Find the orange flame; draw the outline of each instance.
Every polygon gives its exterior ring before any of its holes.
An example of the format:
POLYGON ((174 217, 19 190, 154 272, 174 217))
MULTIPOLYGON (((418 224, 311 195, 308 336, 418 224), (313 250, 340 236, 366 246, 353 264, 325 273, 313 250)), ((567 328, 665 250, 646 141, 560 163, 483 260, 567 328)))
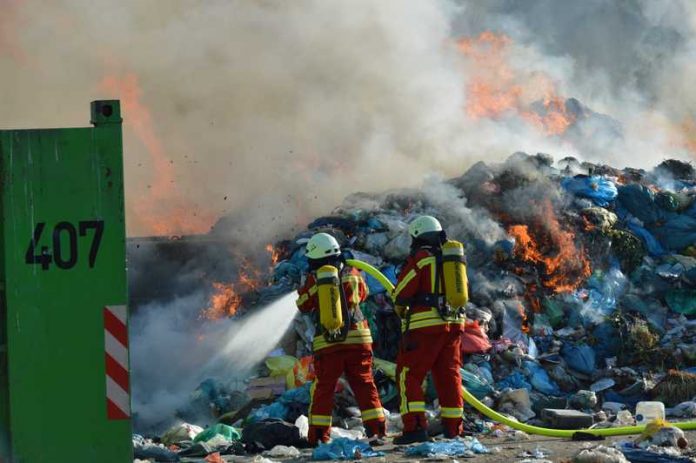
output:
POLYGON ((575 245, 575 235, 571 232, 563 230, 554 212, 550 201, 545 201, 542 210, 544 230, 531 234, 528 225, 514 225, 508 228, 509 234, 514 237, 516 242, 514 252, 517 257, 525 261, 539 265, 543 268, 542 283, 544 287, 551 289, 556 293, 572 291, 578 288, 591 273, 590 261, 582 248, 575 245))
POLYGON ((213 282, 213 286, 215 293, 211 296, 209 306, 203 310, 201 316, 210 320, 217 320, 228 317, 234 316, 237 312, 241 303, 241 296, 236 292, 234 284, 230 283, 213 282))
POLYGON ((279 249, 275 249, 273 245, 269 243, 269 244, 266 245, 266 251, 270 254, 271 260, 271 269, 277 264, 279 260, 281 255, 281 251, 279 249))
POLYGON ((527 315, 523 305, 520 303, 518 303, 518 311, 521 317, 521 331, 524 333, 528 333, 530 332, 530 328, 527 315))
POLYGON ((575 119, 566 109, 564 99, 558 95, 550 78, 542 73, 517 70, 509 64, 508 52, 512 42, 510 38, 504 35, 487 31, 474 38, 462 38, 457 43, 460 52, 474 64, 470 81, 467 88, 467 100, 466 113, 474 119, 483 118, 496 119, 506 114, 516 114, 548 135, 558 135, 565 132, 575 119), (543 110, 532 108, 532 103, 540 101, 543 106, 543 110))
POLYGON ((102 90, 118 96, 123 106, 124 124, 132 130, 149 154, 154 174, 153 182, 148 187, 150 193, 134 199, 129 205, 134 213, 139 226, 145 228, 145 233, 159 235, 192 234, 208 232, 215 220, 213 213, 201 212, 199 207, 188 200, 177 190, 176 175, 173 163, 166 154, 162 143, 156 134, 150 110, 142 101, 142 93, 136 73, 129 73, 123 76, 112 75, 104 77, 99 86, 102 90))

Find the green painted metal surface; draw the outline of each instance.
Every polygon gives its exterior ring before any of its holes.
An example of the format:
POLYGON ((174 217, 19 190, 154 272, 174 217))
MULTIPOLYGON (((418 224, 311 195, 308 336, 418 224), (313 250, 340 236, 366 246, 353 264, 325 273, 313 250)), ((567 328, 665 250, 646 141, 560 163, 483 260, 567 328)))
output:
MULTIPOLYGON (((125 322, 125 305, 127 300, 121 119, 118 101, 92 102, 92 128, 0 131, 0 211, 2 218, 0 229, 0 280, 3 290, 0 338, 0 430, 3 434, 4 460, 25 463, 66 461, 75 462, 132 462, 132 451, 128 396, 119 396, 126 404, 125 416, 110 417, 107 411, 107 359, 105 355, 105 306, 121 308, 125 322)), ((128 351, 123 349, 114 355, 127 363, 128 351)))

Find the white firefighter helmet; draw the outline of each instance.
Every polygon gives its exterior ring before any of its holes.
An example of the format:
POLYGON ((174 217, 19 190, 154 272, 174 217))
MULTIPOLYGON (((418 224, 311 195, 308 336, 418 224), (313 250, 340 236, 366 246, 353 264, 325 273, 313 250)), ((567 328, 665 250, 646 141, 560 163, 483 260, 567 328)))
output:
POLYGON ((319 259, 331 256, 336 256, 340 255, 340 247, 338 242, 332 235, 325 233, 317 233, 310 238, 306 247, 306 256, 311 259, 319 259))
POLYGON ((435 218, 431 216, 427 215, 423 215, 418 217, 411 222, 408 229, 409 233, 412 238, 417 238, 427 233, 431 233, 435 232, 439 233, 443 230, 441 225, 439 221, 435 218))

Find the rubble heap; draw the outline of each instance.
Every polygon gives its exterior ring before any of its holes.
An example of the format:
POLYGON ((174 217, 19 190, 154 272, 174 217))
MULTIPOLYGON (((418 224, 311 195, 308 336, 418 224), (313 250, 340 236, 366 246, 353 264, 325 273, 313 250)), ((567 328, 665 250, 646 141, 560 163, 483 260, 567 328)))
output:
MULTIPOLYGON (((627 426, 648 418, 632 414, 638 401, 663 401, 668 416, 686 419, 696 416, 696 237, 696 173, 690 164, 667 159, 651 171, 585 163, 568 156, 556 163, 549 155, 516 153, 501 164, 477 163, 457 179, 428 181, 422 189, 352 194, 328 216, 315 219, 301 234, 276 244, 280 259, 274 268, 271 285, 256 290, 255 300, 262 304, 296 288, 307 265, 303 245, 314 232, 330 232, 352 256, 378 267, 393 283, 411 247, 406 225, 415 215, 428 214, 440 219, 449 236, 465 244, 471 294, 463 343, 463 382, 470 392, 493 408, 528 423, 550 427, 627 426)), ((294 442, 269 442, 264 446, 243 437, 251 423, 281 423, 302 430, 308 402, 308 383, 311 379, 311 320, 298 314, 291 331, 249 385, 247 399, 215 409, 222 423, 245 428, 241 438, 253 450, 270 450, 275 444, 298 445, 294 442)), ((370 295, 362 308, 372 331, 376 361, 375 375, 384 406, 389 412, 389 431, 399 431, 398 399, 391 371, 399 346, 400 322, 383 287, 366 274, 370 295)), ((342 383, 337 394, 334 422, 335 437, 361 437, 359 414, 348 385, 342 383)), ((501 433, 501 426, 483 420, 470 409, 468 426, 476 432, 501 433)), ((429 415, 437 427, 434 387, 428 380, 429 415)), ((215 404, 227 393, 221 389, 208 398, 215 404)))

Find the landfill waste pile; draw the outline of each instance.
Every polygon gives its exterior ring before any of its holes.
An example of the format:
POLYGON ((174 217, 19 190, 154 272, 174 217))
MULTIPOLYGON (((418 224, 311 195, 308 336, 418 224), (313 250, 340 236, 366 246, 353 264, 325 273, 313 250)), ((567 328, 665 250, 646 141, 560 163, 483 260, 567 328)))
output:
MULTIPOLYGON (((463 385, 484 404, 521 422, 558 429, 648 425, 644 433, 616 448, 598 447, 582 449, 574 461, 658 461, 662 458, 688 458, 688 443, 683 433, 667 422, 696 419, 696 172, 689 163, 668 159, 649 171, 585 163, 568 156, 555 162, 550 155, 516 153, 500 164, 477 163, 461 176, 450 180, 431 179, 420 189, 392 191, 380 194, 355 193, 328 216, 318 218, 293 238, 274 244, 278 254, 269 284, 257 286, 247 298, 260 305, 295 290, 308 266, 303 247, 312 233, 330 232, 351 257, 375 266, 394 283, 411 246, 406 226, 415 215, 427 214, 440 218, 449 237, 465 243, 470 290, 466 327, 462 337, 463 385)), ((336 392, 331 445, 306 450, 309 389, 313 378, 311 344, 314 331, 312 319, 298 313, 277 347, 254 372, 242 389, 225 386, 224 378, 205 381, 192 396, 206 407, 218 423, 204 430, 192 424, 180 423, 161 436, 135 437, 136 457, 175 462, 179 457, 252 453, 322 459, 357 458, 361 455, 378 455, 365 443, 359 410, 348 382, 340 381, 336 392)), ((402 327, 387 292, 372 276, 365 275, 370 293, 362 307, 374 339, 374 375, 386 413, 389 435, 401 432, 398 393, 393 378, 402 327)), ((525 438, 525 434, 488 420, 467 406, 465 410, 466 428, 474 433, 516 440, 525 438)), ((452 456, 488 452, 475 438, 445 448, 413 447, 411 454, 425 456, 440 453, 452 456)), ((437 435, 439 408, 431 379, 424 384, 431 435, 437 435)))

